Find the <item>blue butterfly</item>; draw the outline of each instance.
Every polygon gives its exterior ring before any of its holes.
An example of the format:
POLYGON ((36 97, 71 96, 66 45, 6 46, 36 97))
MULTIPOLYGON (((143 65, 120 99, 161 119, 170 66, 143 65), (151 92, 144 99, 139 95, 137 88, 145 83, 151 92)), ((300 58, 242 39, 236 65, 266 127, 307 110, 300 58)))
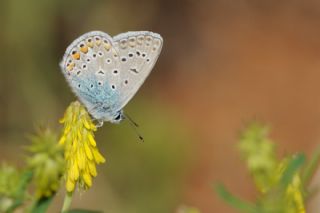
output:
POLYGON ((108 34, 98 31, 92 31, 81 36, 71 43, 67 49, 60 65, 63 73, 72 90, 86 107, 89 113, 102 124, 106 121, 117 123, 124 119, 123 108, 134 96, 149 74, 154 66, 162 49, 163 41, 162 37, 156 33, 146 31, 130 32, 120 34, 112 38, 108 34))

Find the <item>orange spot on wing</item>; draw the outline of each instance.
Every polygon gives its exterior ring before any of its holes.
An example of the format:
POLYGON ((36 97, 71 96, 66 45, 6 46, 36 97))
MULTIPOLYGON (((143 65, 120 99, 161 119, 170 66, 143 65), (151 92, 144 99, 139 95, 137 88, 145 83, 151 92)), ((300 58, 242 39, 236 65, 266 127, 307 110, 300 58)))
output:
POLYGON ((110 50, 111 46, 109 43, 104 42, 103 47, 104 45, 104 47, 107 51, 110 50))
POLYGON ((75 64, 74 63, 70 63, 72 64, 67 65, 67 71, 72 71, 73 67, 74 69, 75 64))
POLYGON ((72 58, 76 60, 79 60, 80 58, 80 54, 81 53, 77 52, 73 54, 72 53, 72 58))
POLYGON ((86 53, 88 52, 88 46, 84 46, 80 48, 81 52, 86 53))

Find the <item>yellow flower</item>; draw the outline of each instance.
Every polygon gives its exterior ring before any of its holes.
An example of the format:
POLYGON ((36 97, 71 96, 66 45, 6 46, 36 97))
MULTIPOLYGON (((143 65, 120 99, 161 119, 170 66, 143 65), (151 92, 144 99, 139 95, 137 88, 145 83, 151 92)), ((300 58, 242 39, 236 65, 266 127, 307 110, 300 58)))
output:
POLYGON ((305 207, 304 204, 304 198, 302 192, 302 185, 301 181, 300 176, 296 174, 293 178, 292 183, 289 184, 286 191, 286 196, 287 200, 291 202, 293 207, 292 210, 292 212, 302 213, 306 213, 305 207))
POLYGON ((89 115, 85 108, 77 101, 71 103, 67 109, 64 116, 60 121, 60 123, 64 124, 64 128, 63 133, 59 142, 65 146, 66 174, 66 188, 68 192, 73 192, 77 183, 79 183, 79 187, 82 189, 89 189, 92 185, 92 178, 97 176, 96 165, 105 162, 105 158, 101 155, 96 145, 96 142, 94 138, 94 131, 96 131, 96 127, 91 120, 89 115))

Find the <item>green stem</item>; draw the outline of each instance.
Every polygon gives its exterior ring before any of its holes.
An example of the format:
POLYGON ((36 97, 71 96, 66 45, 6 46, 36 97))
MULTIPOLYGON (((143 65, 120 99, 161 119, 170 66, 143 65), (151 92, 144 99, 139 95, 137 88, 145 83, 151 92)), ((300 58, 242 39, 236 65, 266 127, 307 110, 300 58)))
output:
POLYGON ((70 207, 72 201, 73 193, 74 192, 67 192, 65 196, 63 205, 62 209, 62 213, 64 213, 68 211, 70 207))

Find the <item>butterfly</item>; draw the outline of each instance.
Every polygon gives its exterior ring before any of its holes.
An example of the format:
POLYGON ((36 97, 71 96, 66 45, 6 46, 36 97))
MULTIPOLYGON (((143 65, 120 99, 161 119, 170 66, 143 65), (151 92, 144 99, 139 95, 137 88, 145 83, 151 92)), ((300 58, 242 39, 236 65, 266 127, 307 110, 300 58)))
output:
POLYGON ((156 33, 145 31, 128 32, 112 37, 106 33, 99 31, 92 31, 82 35, 71 43, 68 47, 60 64, 61 69, 66 79, 72 90, 85 106, 92 117, 102 124, 106 121, 113 123, 120 123, 125 117, 123 111, 123 107, 131 100, 150 73, 156 62, 162 49, 163 41, 162 37, 156 33))

